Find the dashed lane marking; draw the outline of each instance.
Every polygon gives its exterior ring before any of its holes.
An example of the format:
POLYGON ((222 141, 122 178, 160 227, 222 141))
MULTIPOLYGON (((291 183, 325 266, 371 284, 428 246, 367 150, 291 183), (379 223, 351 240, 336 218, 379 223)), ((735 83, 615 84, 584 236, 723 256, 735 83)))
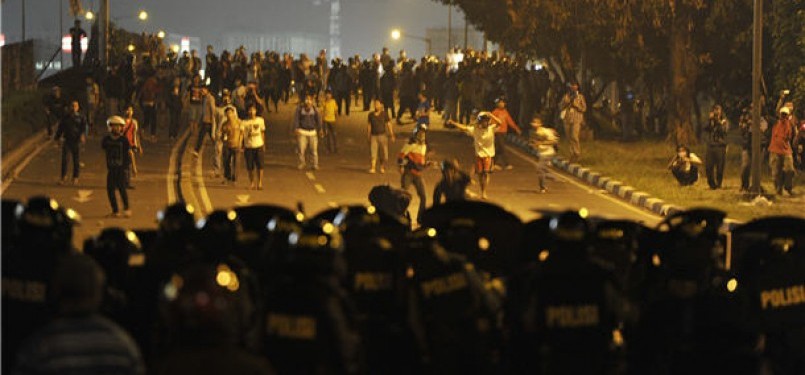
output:
POLYGON ((316 183, 313 185, 316 190, 319 194, 323 194, 327 192, 326 191, 322 185, 317 183, 316 183))

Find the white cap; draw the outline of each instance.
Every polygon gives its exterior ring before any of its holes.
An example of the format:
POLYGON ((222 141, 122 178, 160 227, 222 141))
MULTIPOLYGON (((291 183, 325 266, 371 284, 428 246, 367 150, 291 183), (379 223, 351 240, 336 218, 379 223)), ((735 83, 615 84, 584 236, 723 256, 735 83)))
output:
POLYGON ((783 114, 783 113, 789 115, 790 115, 790 108, 784 106, 780 109, 780 113, 783 114))
POLYGON ((118 125, 125 125, 125 120, 121 117, 116 115, 108 118, 107 122, 107 126, 118 125))

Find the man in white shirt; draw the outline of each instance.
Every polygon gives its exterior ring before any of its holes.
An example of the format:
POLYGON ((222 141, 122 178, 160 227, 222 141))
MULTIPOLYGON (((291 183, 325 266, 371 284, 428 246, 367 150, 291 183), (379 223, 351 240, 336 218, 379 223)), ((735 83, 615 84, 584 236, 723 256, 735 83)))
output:
POLYGON ((244 133, 244 156, 249 177, 250 183, 250 189, 254 189, 263 190, 262 180, 263 175, 265 140, 265 123, 263 118, 257 116, 257 107, 251 104, 247 110, 248 114, 248 118, 240 122, 244 133))
POLYGON ((494 132, 500 123, 500 120, 489 112, 480 112, 477 117, 477 123, 474 125, 461 124, 451 120, 448 123, 470 134, 473 138, 476 157, 475 166, 475 172, 478 177, 482 199, 487 199, 487 188, 490 180, 490 176, 492 169, 492 160, 495 155, 494 136, 494 132))

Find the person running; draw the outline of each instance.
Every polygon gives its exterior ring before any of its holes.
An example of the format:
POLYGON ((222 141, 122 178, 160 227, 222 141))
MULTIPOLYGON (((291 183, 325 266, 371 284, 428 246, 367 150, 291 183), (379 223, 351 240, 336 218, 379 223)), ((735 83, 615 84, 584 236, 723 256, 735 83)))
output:
POLYGON ((419 130, 411 137, 406 145, 404 145, 399 154, 398 159, 399 170, 401 174, 401 188, 407 191, 412 184, 415 188, 419 201, 419 206, 417 214, 417 222, 421 224, 421 219, 426 207, 426 192, 423 179, 422 174, 428 163, 426 160, 427 151, 426 134, 426 130, 419 130))
POLYGON ((554 129, 544 127, 542 121, 538 116, 531 121, 532 131, 530 135, 529 144, 538 151, 538 159, 537 168, 540 193, 546 193, 545 180, 547 173, 547 165, 550 160, 555 154, 555 147, 558 142, 558 137, 554 129))
POLYGON ((223 156, 224 184, 230 183, 234 185, 236 181, 237 161, 237 155, 242 150, 243 144, 243 129, 242 124, 237 115, 237 109, 233 106, 227 106, 224 111, 225 113, 225 119, 222 123, 221 130, 221 139, 223 143, 222 158, 223 156))
POLYGON ((244 144, 244 156, 249 177, 250 183, 250 189, 263 189, 263 175, 265 143, 265 122, 263 118, 257 116, 257 107, 253 105, 247 108, 248 118, 240 122, 243 130, 244 144))
POLYGON ((130 145, 123 131, 126 121, 119 116, 112 116, 107 121, 109 134, 104 137, 102 141, 101 146, 105 153, 107 168, 107 178, 106 185, 108 198, 112 209, 111 217, 121 217, 115 191, 119 192, 123 205, 123 211, 122 216, 127 217, 131 217, 131 213, 127 191, 127 183, 126 172, 130 163, 130 145))
POLYGON ((298 169, 301 170, 305 169, 307 165, 306 160, 306 155, 309 150, 311 154, 311 162, 313 170, 319 170, 318 157, 318 138, 317 133, 321 128, 321 117, 318 111, 313 104, 313 97, 310 95, 305 97, 303 104, 297 108, 294 117, 293 124, 293 128, 297 137, 298 145, 298 154, 299 160, 298 169))
POLYGON ((395 136, 385 107, 380 100, 375 100, 374 112, 370 112, 368 116, 367 137, 370 145, 371 163, 369 173, 374 175, 379 167, 380 174, 385 173, 385 164, 388 157, 388 147, 389 137, 392 143, 395 141, 395 136))
POLYGON ((338 104, 335 99, 334 100, 332 91, 328 89, 325 92, 325 99, 322 106, 323 127, 321 137, 323 137, 325 145, 329 153, 337 153, 337 146, 335 124, 338 114, 338 104))
POLYGON ((86 141, 87 122, 85 117, 81 114, 78 100, 73 100, 68 108, 68 112, 62 117, 53 140, 62 141, 61 166, 61 175, 60 184, 66 184, 67 180, 67 159, 69 154, 72 159, 73 167, 72 182, 74 186, 78 184, 80 165, 80 145, 86 141))
POLYGON ((499 170, 503 169, 510 170, 514 167, 509 162, 507 156, 506 158, 505 137, 511 127, 518 135, 522 134, 520 129, 514 121, 506 107, 506 100, 504 97, 500 97, 495 100, 496 107, 491 113, 502 121, 499 126, 495 131, 495 146, 496 154, 494 160, 495 164, 494 169, 499 170))
POLYGON ((123 134, 129 143, 129 163, 126 169, 126 185, 128 189, 133 189, 134 187, 131 183, 131 179, 137 176, 138 172, 135 154, 143 155, 143 149, 141 143, 139 127, 137 120, 134 117, 134 110, 132 105, 126 105, 125 112, 123 134))
POLYGON ((458 161, 456 158, 449 160, 444 160, 441 165, 442 179, 434 189, 433 196, 433 205, 435 206, 443 203, 455 201, 461 201, 466 200, 467 194, 466 188, 471 182, 470 176, 460 168, 458 161))
POLYGON ((449 121, 448 123, 472 135, 474 142, 474 147, 476 156, 475 167, 475 172, 478 177, 480 188, 481 198, 485 200, 488 199, 487 190, 490 180, 490 176, 493 164, 492 160, 495 155, 494 132, 500 122, 501 121, 489 112, 480 112, 477 116, 477 123, 474 125, 462 124, 455 121, 449 121))

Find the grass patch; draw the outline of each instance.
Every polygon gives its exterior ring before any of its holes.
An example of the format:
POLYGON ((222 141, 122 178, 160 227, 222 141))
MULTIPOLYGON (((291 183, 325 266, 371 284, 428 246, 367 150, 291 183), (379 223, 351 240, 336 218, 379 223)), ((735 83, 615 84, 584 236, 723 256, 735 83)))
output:
MULTIPOLYGON (((723 189, 714 191, 709 190, 703 168, 698 182, 693 186, 681 188, 666 167, 675 152, 675 147, 663 141, 650 140, 627 143, 612 141, 598 140, 594 141, 582 141, 582 157, 581 164, 594 171, 618 180, 674 205, 690 208, 697 207, 711 207, 725 211, 730 218, 742 221, 748 221, 762 216, 779 215, 805 216, 805 201, 801 196, 777 198, 772 206, 764 208, 742 205, 743 197, 739 192, 740 178, 741 148, 736 144, 730 144, 727 151, 727 158, 723 185, 723 189)), ((799 173, 795 179, 795 192, 802 194, 805 183, 805 174, 799 173)), ((773 184, 769 173, 764 173, 762 183, 767 192, 774 192, 773 184)), ((704 160, 705 145, 698 145, 690 148, 704 160)), ((567 158, 569 154, 569 147, 564 139, 559 154, 567 158)))
POLYGON ((45 127, 46 120, 42 103, 42 99, 48 91, 47 89, 40 89, 38 90, 4 92, 2 99, 2 127, 0 127, 0 131, 2 138, 2 153, 4 154, 25 139, 37 131, 45 127))

